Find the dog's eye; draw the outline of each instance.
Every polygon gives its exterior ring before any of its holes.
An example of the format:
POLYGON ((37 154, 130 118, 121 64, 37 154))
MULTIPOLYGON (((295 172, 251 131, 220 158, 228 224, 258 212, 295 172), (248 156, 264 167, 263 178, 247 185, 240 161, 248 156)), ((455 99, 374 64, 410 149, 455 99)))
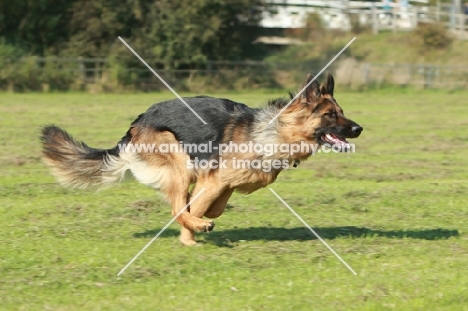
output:
POLYGON ((334 111, 326 113, 326 115, 332 118, 336 118, 336 113, 337 112, 334 111))

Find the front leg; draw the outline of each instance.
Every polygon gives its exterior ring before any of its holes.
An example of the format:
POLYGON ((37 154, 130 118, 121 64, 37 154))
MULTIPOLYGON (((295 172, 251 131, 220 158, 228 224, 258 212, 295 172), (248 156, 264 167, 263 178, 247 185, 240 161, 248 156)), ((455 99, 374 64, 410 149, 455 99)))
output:
POLYGON ((204 216, 210 218, 216 218, 218 217, 224 212, 226 205, 234 190, 235 189, 229 188, 228 188, 213 202, 209 208, 205 213, 204 216))

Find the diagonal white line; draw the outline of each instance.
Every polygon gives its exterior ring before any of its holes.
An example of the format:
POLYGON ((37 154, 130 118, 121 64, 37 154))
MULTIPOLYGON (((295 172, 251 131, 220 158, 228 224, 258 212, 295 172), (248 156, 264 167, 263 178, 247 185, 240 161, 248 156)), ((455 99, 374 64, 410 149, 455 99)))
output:
POLYGON ((186 103, 184 99, 177 94, 171 87, 169 84, 168 84, 148 65, 134 50, 119 36, 118 38, 135 56, 159 79, 178 99, 182 101, 189 110, 197 117, 201 120, 203 124, 207 124, 190 106, 186 103))
POLYGON ((282 108, 278 114, 271 120, 267 123, 270 124, 284 112, 294 100, 302 94, 308 86, 314 82, 320 75, 324 71, 345 51, 356 39, 356 37, 354 37, 333 59, 329 61, 329 62, 316 76, 299 91, 290 101, 286 106, 282 108))
POLYGON ((153 239, 148 242, 138 254, 134 256, 132 260, 116 275, 119 276, 137 259, 154 241, 174 222, 175 218, 176 219, 186 210, 188 206, 198 198, 206 189, 207 188, 202 188, 200 192, 194 197, 190 201, 186 206, 173 217, 171 221, 162 228, 156 235, 153 239))
POLYGON ((304 221, 287 203, 271 188, 268 189, 288 208, 305 226, 323 243, 340 261, 355 275, 357 275, 357 273, 339 256, 322 238, 304 221))

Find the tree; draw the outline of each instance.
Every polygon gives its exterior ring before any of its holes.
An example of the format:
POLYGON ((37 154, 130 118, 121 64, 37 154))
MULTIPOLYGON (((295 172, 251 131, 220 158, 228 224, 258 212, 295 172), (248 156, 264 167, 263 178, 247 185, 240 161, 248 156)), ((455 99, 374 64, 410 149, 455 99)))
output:
POLYGON ((232 60, 250 58, 256 51, 252 43, 257 35, 256 29, 260 16, 260 11, 256 9, 261 6, 262 0, 82 0, 15 0, 0 0, 0 40, 10 45, 19 46, 29 54, 42 56, 47 55, 94 57, 118 56, 129 62, 131 55, 117 38, 122 35, 143 57, 151 59, 166 68, 198 67, 208 60, 232 60))
POLYGON ((46 0, 15 0, 14 2, 6 0, 0 0, 0 35, 5 41, 33 54, 42 56, 46 54, 50 48, 54 47, 58 48, 68 37, 69 9, 74 1, 46 0))
POLYGON ((195 67, 209 60, 233 60, 245 58, 254 51, 252 43, 257 35, 255 30, 259 19, 258 11, 253 10, 259 5, 259 0, 229 0, 225 1, 215 0, 181 0, 177 1, 165 0, 147 2, 143 8, 148 10, 146 16, 138 16, 136 26, 131 31, 129 39, 146 56, 158 60, 166 68, 195 67))

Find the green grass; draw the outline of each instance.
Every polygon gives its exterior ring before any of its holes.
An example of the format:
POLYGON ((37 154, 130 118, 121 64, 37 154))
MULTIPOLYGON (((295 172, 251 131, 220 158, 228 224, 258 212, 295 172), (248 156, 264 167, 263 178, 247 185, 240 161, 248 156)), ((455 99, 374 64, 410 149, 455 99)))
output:
MULTIPOLYGON (((98 193, 60 188, 40 160, 39 126, 52 122, 64 128, 77 138, 95 147, 112 147, 126 131, 131 121, 152 103, 173 97, 170 93, 105 95, 73 94, 0 94, 0 101, 0 199, 0 307, 4 310, 468 310, 468 276, 465 271, 468 260, 468 148, 466 92, 451 94, 433 91, 375 91, 367 93, 341 93, 337 90, 337 98, 347 115, 364 127, 364 132, 356 142, 356 154, 318 154, 297 168, 285 171, 271 187, 303 217, 358 274, 353 276, 266 188, 247 196, 235 194, 212 234, 197 236, 202 246, 190 248, 180 246, 177 238, 178 226, 174 223, 119 278, 115 274, 171 219, 170 208, 155 191, 131 181, 98 193)), ((216 94, 257 106, 278 94, 246 93, 216 94)))

